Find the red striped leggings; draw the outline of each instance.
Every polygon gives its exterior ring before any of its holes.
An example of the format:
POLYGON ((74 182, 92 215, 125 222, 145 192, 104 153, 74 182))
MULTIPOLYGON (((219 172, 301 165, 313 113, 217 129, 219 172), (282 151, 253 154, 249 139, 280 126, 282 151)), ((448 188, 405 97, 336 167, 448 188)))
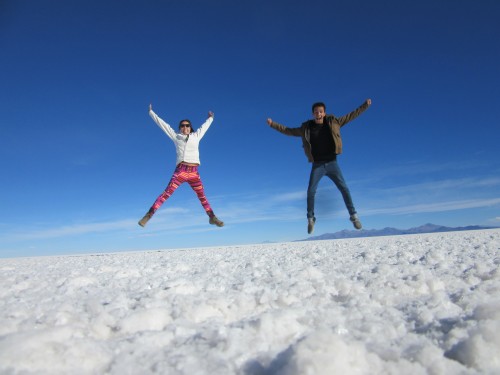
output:
POLYGON ((176 168, 168 185, 163 193, 158 197, 149 211, 152 216, 159 208, 174 192, 182 183, 187 181, 196 194, 206 212, 210 216, 214 216, 213 212, 207 199, 204 192, 204 188, 198 172, 198 166, 191 166, 180 163, 176 168))

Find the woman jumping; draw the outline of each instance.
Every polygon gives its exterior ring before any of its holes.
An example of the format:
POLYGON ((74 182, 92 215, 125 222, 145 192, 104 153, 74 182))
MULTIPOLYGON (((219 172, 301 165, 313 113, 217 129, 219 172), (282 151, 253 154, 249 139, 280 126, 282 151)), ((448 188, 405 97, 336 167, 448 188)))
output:
POLYGON ((197 131, 193 131, 190 120, 182 120, 179 124, 179 133, 176 133, 174 129, 155 114, 152 109, 151 103, 149 109, 149 114, 155 122, 167 135, 175 144, 177 157, 176 164, 176 168, 166 189, 156 200, 144 217, 139 221, 139 225, 144 227, 158 209, 174 192, 182 183, 187 182, 195 192, 203 207, 209 217, 209 223, 221 227, 225 224, 216 217, 205 195, 203 185, 198 172, 198 168, 200 164, 199 151, 199 142, 209 128, 213 121, 214 113, 209 111, 207 119, 197 131))

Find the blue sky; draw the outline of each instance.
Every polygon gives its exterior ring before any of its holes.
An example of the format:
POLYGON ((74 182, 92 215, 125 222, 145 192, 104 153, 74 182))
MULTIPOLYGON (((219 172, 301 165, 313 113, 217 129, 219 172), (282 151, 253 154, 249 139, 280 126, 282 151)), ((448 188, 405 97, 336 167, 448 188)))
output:
MULTIPOLYGON (((344 152, 338 159, 365 228, 407 228, 430 222, 450 226, 473 225, 500 226, 500 103, 500 50, 498 46, 500 4, 497 0, 417 1, 398 0, 292 1, 245 0, 113 1, 46 1, 8 0, 0 2, 0 121, 1 125, 0 150, 0 257, 216 246, 306 239, 305 195, 310 169, 298 138, 284 136, 266 126, 267 117, 293 128, 311 117, 311 103, 324 100, 329 114, 345 115, 371 97, 373 103, 370 109, 343 128, 344 152), (149 102, 162 119, 174 125, 188 117, 197 128, 212 109, 216 119, 200 145, 201 175, 208 198, 217 215, 227 223, 224 228, 211 227, 198 201, 188 185, 181 186, 143 229, 136 224, 168 183, 176 162, 173 144, 148 116, 149 102)), ((339 192, 327 178, 322 180, 317 194, 315 235, 352 228, 339 192)))

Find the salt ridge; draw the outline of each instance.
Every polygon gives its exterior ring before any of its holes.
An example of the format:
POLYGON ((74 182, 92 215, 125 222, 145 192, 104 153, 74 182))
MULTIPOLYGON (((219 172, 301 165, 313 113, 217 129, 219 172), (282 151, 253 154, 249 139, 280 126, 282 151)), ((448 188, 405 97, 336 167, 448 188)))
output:
POLYGON ((333 374, 491 374, 500 372, 500 282, 499 263, 500 233, 499 229, 476 231, 210 248, 93 255, 0 259, 0 374, 148 374, 333 374))

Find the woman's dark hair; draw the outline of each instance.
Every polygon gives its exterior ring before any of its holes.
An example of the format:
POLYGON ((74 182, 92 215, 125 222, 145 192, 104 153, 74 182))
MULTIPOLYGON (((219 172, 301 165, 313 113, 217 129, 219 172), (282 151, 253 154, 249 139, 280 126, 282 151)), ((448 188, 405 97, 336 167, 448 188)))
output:
POLYGON ((180 121, 179 124, 179 130, 180 128, 182 123, 185 122, 189 123, 191 131, 192 134, 194 131, 190 120, 188 119, 184 119, 180 121))
POLYGON ((314 112, 315 108, 318 107, 323 107, 326 112, 326 105, 322 102, 317 102, 312 105, 312 112, 314 112))

